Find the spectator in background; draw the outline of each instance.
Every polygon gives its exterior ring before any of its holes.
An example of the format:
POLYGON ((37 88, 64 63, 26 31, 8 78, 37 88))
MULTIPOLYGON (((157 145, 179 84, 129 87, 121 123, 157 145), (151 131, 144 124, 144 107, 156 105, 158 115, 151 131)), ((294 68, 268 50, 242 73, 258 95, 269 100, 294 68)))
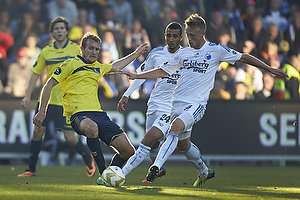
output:
POLYGON ((98 25, 97 24, 102 18, 103 9, 103 5, 97 0, 79 0, 81 1, 76 1, 77 3, 78 10, 83 9, 87 10, 88 15, 87 18, 87 22, 93 25, 94 26, 98 25))
POLYGON ((240 82, 244 83, 247 88, 247 99, 255 97, 254 96, 254 94, 262 90, 263 88, 263 84, 262 79, 263 75, 261 70, 252 66, 248 64, 244 64, 239 68, 238 67, 237 72, 235 77, 235 81, 236 83, 240 82))
POLYGON ((282 44, 283 37, 280 37, 284 35, 282 34, 280 34, 279 29, 277 25, 273 23, 270 23, 268 26, 267 33, 263 39, 262 41, 263 41, 262 49, 259 50, 261 50, 260 54, 265 51, 268 51, 270 41, 271 43, 275 43, 277 45, 278 57, 280 61, 282 60, 284 55, 282 52, 281 44, 282 44))
MULTIPOLYGON (((5 92, 14 96, 15 97, 24 97, 26 93, 27 85, 28 85, 31 74, 31 68, 32 66, 28 63, 29 59, 26 50, 22 48, 18 50, 16 62, 13 63, 9 65, 7 86, 5 88, 5 92)), ((40 87, 40 83, 35 86, 40 87)))
POLYGON ((168 3, 167 5, 167 3, 163 5, 162 10, 160 17, 160 19, 158 22, 157 26, 155 26, 155 28, 157 31, 157 32, 161 33, 159 37, 157 34, 157 37, 154 42, 155 44, 159 44, 159 46, 163 46, 165 45, 165 41, 163 35, 165 27, 170 23, 174 21, 179 21, 178 15, 176 11, 175 12, 175 8, 172 4, 168 3))
POLYGON ((136 17, 134 18, 139 19, 140 19, 141 23, 145 29, 146 29, 149 36, 149 40, 151 41, 152 47, 156 47, 160 45, 160 42, 156 40, 156 38, 160 38, 163 33, 159 32, 154 28, 152 27, 156 27, 160 19, 161 7, 160 2, 157 0, 141 0, 139 1, 138 1, 134 4, 134 8, 136 17))
POLYGON ((218 39, 220 44, 228 46, 230 48, 237 50, 237 46, 230 41, 232 41, 231 38, 231 34, 230 29, 229 29, 225 27, 219 31, 218 34, 219 34, 218 39))
POLYGON ((267 32, 263 27, 263 23, 262 18, 260 15, 256 15, 252 23, 251 28, 245 30, 242 42, 245 42, 246 40, 250 40, 254 42, 256 45, 256 47, 254 51, 257 57, 259 54, 264 48, 265 41, 267 38, 267 32))
POLYGON ((225 86, 225 90, 231 95, 231 99, 235 98, 234 97, 235 91, 235 83, 236 85, 235 78, 237 70, 236 66, 229 64, 227 68, 226 69, 227 73, 228 71, 229 76, 229 80, 226 81, 225 86))
POLYGON ((237 8, 234 0, 225 0, 224 3, 224 8, 223 6, 222 11, 225 21, 225 25, 234 27, 233 28, 235 34, 231 34, 231 43, 235 44, 240 41, 239 40, 245 29, 244 26, 239 9, 237 8))
POLYGON ((24 49, 26 52, 29 60, 28 61, 29 65, 33 66, 34 62, 37 60, 39 53, 40 55, 41 50, 42 49, 37 46, 37 39, 35 35, 30 35, 26 38, 25 43, 24 49))
POLYGON ((78 24, 77 24, 70 29, 69 38, 70 40, 79 44, 81 39, 84 34, 84 33, 89 32, 89 31, 94 33, 98 36, 98 32, 95 26, 94 26, 90 23, 89 22, 88 17, 89 15, 87 9, 83 7, 82 7, 78 9, 78 24), (86 28, 91 29, 89 30, 83 30, 86 28))
POLYGON ((5 32, 1 32, 0 30, 0 95, 3 91, 3 86, 6 86, 7 82, 7 76, 9 64, 7 57, 7 52, 9 48, 13 45, 14 41, 14 40, 13 36, 5 32))
MULTIPOLYGON (((105 74, 104 76, 100 78, 99 85, 99 92, 98 92, 100 96, 103 95, 108 98, 113 98, 118 96, 119 94, 119 93, 118 89, 115 84, 115 75, 117 74, 105 74)), ((99 62, 103 64, 110 64, 113 62, 111 54, 109 50, 105 50, 101 49, 100 53, 99 62)))
POLYGON ((300 60, 298 56, 292 55, 289 62, 283 66, 282 70, 287 73, 289 77, 285 79, 278 77, 277 76, 275 80, 276 90, 276 97, 280 99, 284 99, 288 100, 290 99, 295 100, 299 100, 299 92, 300 76, 299 71, 300 73, 300 60))
POLYGON ((36 26, 37 30, 37 35, 39 36, 43 35, 47 33, 47 31, 46 26, 47 28, 50 22, 48 18, 48 8, 47 10, 48 5, 48 1, 42 0, 30 0, 28 5, 28 9, 29 11, 32 15, 35 21, 36 26))
MULTIPOLYGON (((126 30, 121 23, 119 23, 114 20, 115 14, 113 7, 110 5, 105 5, 103 9, 103 17, 102 19, 98 24, 99 35, 100 34, 102 38, 105 31, 110 31, 114 34, 116 42, 119 44, 124 44, 125 40, 125 34, 126 30)), ((123 54, 124 53, 120 52, 119 53, 123 55, 119 55, 120 56, 124 55, 123 54)), ((123 45, 119 45, 122 47, 123 47, 123 45)), ((122 49, 120 48, 121 50, 119 51, 122 51, 122 49)))
MULTIPOLYGON (((124 48, 124 53, 126 54, 130 52, 141 44, 146 42, 149 47, 149 49, 151 48, 151 44, 148 35, 147 30, 144 28, 143 27, 141 21, 137 19, 134 19, 133 24, 133 28, 131 29, 127 29, 124 48)), ((144 59, 143 57, 142 62, 144 59)), ((145 57, 145 54, 144 55, 145 57)))
POLYGON ((246 0, 245 11, 242 15, 241 17, 245 28, 245 30, 250 29, 251 29, 252 24, 254 19, 256 15, 256 4, 255 0, 246 0))
POLYGON ((265 72, 263 75, 263 89, 257 93, 255 95, 255 99, 258 100, 265 100, 270 99, 272 98, 272 94, 274 85, 274 79, 273 75, 269 74, 271 73, 265 72))
POLYGON ((221 63, 218 68, 216 73, 214 87, 211 91, 210 96, 211 99, 220 99, 229 100, 231 99, 231 95, 230 92, 226 91, 226 85, 229 80, 230 82, 230 75, 226 68, 229 65, 225 65, 221 63))
POLYGON ((207 32, 206 37, 208 40, 217 44, 220 42, 219 39, 219 32, 226 27, 224 21, 224 17, 221 10, 219 9, 215 9, 212 11, 212 15, 211 20, 208 21, 207 26, 207 32))
POLYGON ((68 0, 52 0, 49 4, 49 19, 50 21, 57 17, 61 16, 65 18, 70 23, 70 27, 72 27, 78 23, 78 10, 77 6, 74 1, 68 0))
POLYGON ((13 31, 11 27, 9 21, 10 23, 10 19, 9 12, 7 10, 1 9, 0 12, 0 31, 3 32, 7 33, 11 35, 13 34, 13 31))
POLYGON ((114 10, 114 21, 115 21, 122 24, 123 26, 127 28, 131 28, 132 27, 133 17, 133 10, 131 4, 126 0, 111 0, 107 2, 109 3, 107 4, 112 5, 112 6, 114 10))
POLYGON ((294 12, 292 14, 292 20, 289 22, 288 27, 284 33, 284 38, 289 44, 289 48, 290 55, 295 54, 297 55, 300 54, 300 4, 299 6, 295 8, 294 12))
MULTIPOLYGON (((108 31, 105 31, 102 37, 103 39, 101 45, 101 50, 108 50, 110 53, 112 60, 113 61, 114 61, 120 58, 119 53, 119 49, 121 48, 117 45, 117 41, 115 39, 114 35, 111 31, 107 30, 108 31)), ((106 63, 109 64, 111 63, 106 63)))
POLYGON ((249 100, 253 99, 253 96, 249 96, 249 94, 247 92, 247 85, 246 87, 245 83, 241 82, 237 82, 235 85, 235 94, 234 99, 237 100, 249 100))
POLYGON ((35 21, 32 14, 28 12, 25 12, 22 17, 22 21, 20 23, 18 27, 18 31, 15 38, 15 42, 13 46, 12 54, 15 55, 19 48, 24 47, 25 45, 26 38, 30 35, 34 35, 37 36, 37 31, 35 21))
POLYGON ((264 27, 267 28, 270 23, 276 24, 278 27, 280 32, 281 32, 285 31, 288 25, 287 19, 286 18, 282 12, 280 10, 281 4, 281 0, 270 0, 269 2, 269 6, 268 6, 263 19, 264 27))
POLYGON ((9 12, 10 20, 10 25, 12 29, 12 36, 15 37, 18 30, 18 26, 22 19, 23 14, 26 12, 28 12, 28 2, 23 0, 23 1, 2 0, 1 0, 0 0, 1 10, 5 10, 9 12))
POLYGON ((276 43, 272 42, 268 42, 267 45, 266 49, 260 52, 260 56, 263 61, 270 64, 272 62, 270 61, 275 61, 280 63, 280 61, 278 53, 278 45, 276 43))

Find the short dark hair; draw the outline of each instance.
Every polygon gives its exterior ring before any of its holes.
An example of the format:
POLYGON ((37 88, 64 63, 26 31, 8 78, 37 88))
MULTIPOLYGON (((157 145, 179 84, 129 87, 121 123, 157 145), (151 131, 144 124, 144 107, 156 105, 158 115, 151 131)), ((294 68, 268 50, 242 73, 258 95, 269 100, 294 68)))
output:
POLYGON ((206 21, 202 17, 197 14, 193 14, 189 16, 185 21, 185 26, 187 27, 200 28, 202 30, 206 31, 207 26, 206 25, 206 21))
POLYGON ((69 22, 63 17, 57 17, 53 19, 50 24, 49 28, 49 32, 52 33, 54 31, 54 27, 56 24, 61 22, 65 24, 65 27, 68 32, 69 30, 69 22))
POLYGON ((177 22, 173 22, 169 23, 165 29, 165 33, 166 33, 168 29, 179 29, 180 31, 180 35, 182 35, 182 26, 177 22))
POLYGON ((91 39, 101 44, 101 39, 95 34, 91 32, 86 32, 88 33, 85 33, 81 40, 80 45, 81 46, 85 48, 86 46, 86 42, 87 44, 88 39, 91 39))

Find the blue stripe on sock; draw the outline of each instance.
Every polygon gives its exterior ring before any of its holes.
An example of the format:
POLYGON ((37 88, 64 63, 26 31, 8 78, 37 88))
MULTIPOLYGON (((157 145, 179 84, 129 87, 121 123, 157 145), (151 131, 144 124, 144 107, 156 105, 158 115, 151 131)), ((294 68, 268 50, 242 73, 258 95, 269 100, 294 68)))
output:
POLYGON ((174 137, 172 137, 172 140, 169 145, 167 149, 163 155, 162 158, 164 158, 169 149, 170 149, 171 145, 173 142, 175 138, 175 137, 179 138, 179 136, 173 132, 169 133, 168 136, 166 137, 169 137, 169 135, 174 137))

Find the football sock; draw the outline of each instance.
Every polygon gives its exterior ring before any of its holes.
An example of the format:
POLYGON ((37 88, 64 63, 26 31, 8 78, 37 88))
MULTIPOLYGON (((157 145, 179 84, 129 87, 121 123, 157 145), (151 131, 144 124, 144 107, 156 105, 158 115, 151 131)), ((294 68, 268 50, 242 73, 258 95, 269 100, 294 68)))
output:
POLYGON ((185 155, 187 159, 197 170, 199 174, 200 178, 202 178, 208 175, 208 169, 203 160, 201 155, 200 151, 196 145, 191 142, 190 141, 190 146, 188 150, 182 151, 181 152, 185 155))
POLYGON ((153 164, 159 151, 160 147, 157 148, 153 149, 150 150, 150 152, 149 156, 153 164))
POLYGON ((30 149, 30 153, 29 170, 32 172, 36 172, 36 167, 38 159, 38 156, 41 150, 42 142, 42 140, 37 141, 31 140, 30 149))
POLYGON ((120 155, 116 153, 113 157, 110 164, 108 165, 111 166, 117 166, 121 168, 122 168, 124 164, 127 160, 124 159, 120 157, 120 155))
POLYGON ((102 174, 102 172, 106 169, 105 162, 105 161, 100 144, 100 140, 97 138, 87 138, 87 144, 91 151, 95 161, 98 167, 99 173, 102 174))
POLYGON ((122 169, 122 170, 126 177, 127 173, 128 174, 140 164, 145 158, 149 153, 151 149, 151 148, 145 145, 140 143, 139 146, 134 155, 129 158, 127 162, 122 169))
POLYGON ((91 159, 91 155, 87 148, 85 147, 80 139, 78 139, 78 143, 77 144, 73 146, 78 153, 83 157, 85 163, 90 169, 92 168, 91 163, 92 162, 91 159))
POLYGON ((159 168, 160 169, 167 160, 171 154, 175 151, 176 147, 177 147, 178 141, 179 136, 173 132, 169 132, 171 133, 167 134, 165 142, 164 142, 160 148, 160 150, 154 163, 154 165, 158 166, 159 168))

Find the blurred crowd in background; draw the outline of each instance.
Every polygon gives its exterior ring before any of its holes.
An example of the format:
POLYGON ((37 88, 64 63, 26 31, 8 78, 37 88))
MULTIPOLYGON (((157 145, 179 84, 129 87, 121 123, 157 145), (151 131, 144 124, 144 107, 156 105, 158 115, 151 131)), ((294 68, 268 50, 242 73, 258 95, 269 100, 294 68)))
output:
MULTIPOLYGON (((69 39, 78 43, 85 32, 91 31, 99 35, 102 40, 99 62, 104 63, 109 63, 132 52, 140 44, 146 42, 150 47, 148 52, 124 69, 134 71, 144 61, 151 49, 164 45, 164 30, 167 24, 174 20, 183 24, 184 20, 192 13, 197 13, 204 17, 207 23, 206 37, 209 41, 226 45, 241 52, 249 53, 259 58, 274 68, 281 68, 288 73, 289 78, 275 77, 254 67, 238 63, 233 66, 226 63, 221 64, 216 76, 215 86, 211 93, 211 99, 238 100, 258 99, 262 100, 270 99, 299 100, 300 60, 300 0, 179 0, 0 0, 0 97, 24 97, 29 80, 32 67, 43 47, 53 42, 48 30, 50 21, 59 15, 64 17, 70 22, 69 39)), ((118 74, 106 75, 99 85, 99 96, 109 98, 119 98, 131 83, 126 76, 118 74)), ((148 98, 156 80, 148 80, 130 96, 134 99, 148 98)), ((39 92, 44 81, 42 77, 33 95, 33 99, 38 97, 39 92)), ((188 46, 186 38, 183 39, 182 46, 188 46)))

